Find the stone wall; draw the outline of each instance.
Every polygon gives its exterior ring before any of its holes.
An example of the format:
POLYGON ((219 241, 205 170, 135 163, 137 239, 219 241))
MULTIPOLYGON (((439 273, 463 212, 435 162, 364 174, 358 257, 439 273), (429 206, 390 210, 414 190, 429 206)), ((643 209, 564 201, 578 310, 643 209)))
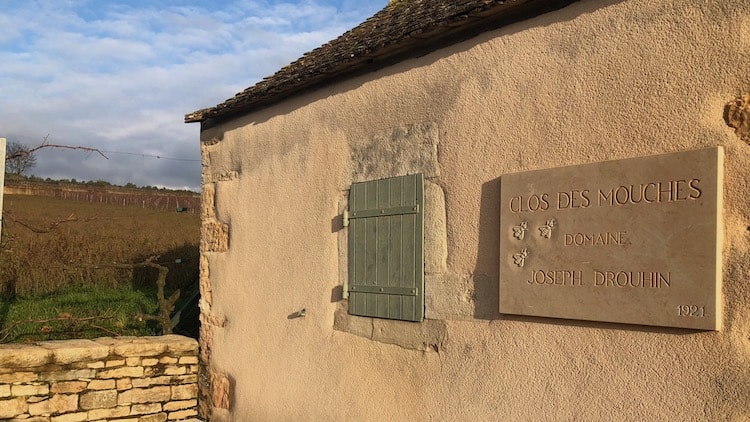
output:
MULTIPOLYGON (((747 420, 750 407, 750 230, 747 189, 750 184, 750 146, 744 139, 750 73, 739 63, 750 63, 750 2, 674 0, 580 0, 566 8, 495 31, 370 72, 353 75, 222 122, 213 120, 201 126, 204 199, 204 240, 201 255, 201 362, 211 370, 201 380, 212 422, 223 420, 456 420, 461 421, 616 420, 747 420), (509 233, 501 233, 501 181, 507 174, 602 162, 721 146, 724 150, 722 285, 723 328, 719 332, 499 314, 499 299, 508 293, 500 288, 500 246, 509 233), (425 323, 412 323, 348 315, 343 293, 348 271, 347 235, 342 216, 350 183, 400 175, 419 171, 425 176, 425 323)), ((643 261, 685 255, 687 245, 642 252, 643 261)), ((611 246, 585 249, 618 255, 621 251, 611 246)), ((674 235, 694 228, 674 225, 674 235)))
POLYGON ((152 422, 185 420, 197 415, 198 346, 194 339, 175 335, 154 337, 129 337, 37 342, 30 344, 0 344, 0 420, 10 420, 62 422, 88 421, 152 422))

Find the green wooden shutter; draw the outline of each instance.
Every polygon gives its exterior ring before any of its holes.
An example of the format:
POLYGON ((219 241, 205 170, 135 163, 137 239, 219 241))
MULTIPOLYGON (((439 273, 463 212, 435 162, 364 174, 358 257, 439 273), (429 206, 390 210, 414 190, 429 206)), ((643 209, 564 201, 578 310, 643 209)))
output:
POLYGON ((422 321, 424 314, 424 252, 423 248, 424 214, 423 205, 424 191, 422 174, 412 175, 352 184, 349 198, 349 240, 348 244, 349 302, 349 313, 357 315, 413 321, 422 321))

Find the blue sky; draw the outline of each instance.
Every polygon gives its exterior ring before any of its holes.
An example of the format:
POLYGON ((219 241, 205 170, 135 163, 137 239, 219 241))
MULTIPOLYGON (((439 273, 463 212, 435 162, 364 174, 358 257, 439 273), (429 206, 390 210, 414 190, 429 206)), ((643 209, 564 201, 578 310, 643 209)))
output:
POLYGON ((220 103, 310 51, 357 25, 385 6, 388 0, 372 1, 337 0, 283 1, 145 1, 60 0, 30 1, 0 0, 0 136, 32 146, 39 145, 47 134, 49 143, 83 146, 109 151, 107 161, 98 155, 58 149, 40 150, 32 173, 40 177, 104 180, 119 184, 130 182, 145 185, 198 189, 200 183, 199 124, 183 124, 184 114, 220 103))

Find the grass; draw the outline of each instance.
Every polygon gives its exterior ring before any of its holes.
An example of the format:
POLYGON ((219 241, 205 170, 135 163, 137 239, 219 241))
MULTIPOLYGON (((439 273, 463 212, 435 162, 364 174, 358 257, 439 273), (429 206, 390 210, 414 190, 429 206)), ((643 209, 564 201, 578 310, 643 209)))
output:
POLYGON ((131 269, 127 266, 146 261, 150 256, 160 256, 155 262, 168 267, 167 295, 176 289, 185 289, 198 279, 200 224, 199 215, 32 196, 6 195, 4 199, 4 211, 2 241, 0 245, 0 343, 5 329, 6 341, 22 341, 53 338, 88 337, 117 334, 124 335, 154 334, 154 326, 137 320, 138 313, 155 313, 157 270, 152 268, 131 269), (16 322, 29 319, 50 320, 46 323, 15 325, 11 334, 6 330, 16 322), (97 323, 85 318, 103 316, 97 323))
POLYGON ((116 335, 154 335, 154 326, 136 317, 140 313, 152 314, 156 311, 157 305, 154 295, 126 287, 118 288, 72 288, 56 294, 33 296, 0 302, 0 327, 0 342, 22 342, 79 338, 91 338, 116 335))

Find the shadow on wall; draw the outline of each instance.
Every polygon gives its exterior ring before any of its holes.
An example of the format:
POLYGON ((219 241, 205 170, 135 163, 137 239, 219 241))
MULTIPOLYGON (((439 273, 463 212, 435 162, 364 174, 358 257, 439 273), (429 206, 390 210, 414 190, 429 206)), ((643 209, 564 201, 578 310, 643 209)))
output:
POLYGON ((499 229, 500 201, 500 179, 499 177, 483 184, 481 189, 480 212, 478 223, 479 239, 478 245, 479 249, 473 279, 474 283, 475 303, 474 317, 478 319, 493 320, 501 318, 499 311, 499 240, 500 236, 499 229))

